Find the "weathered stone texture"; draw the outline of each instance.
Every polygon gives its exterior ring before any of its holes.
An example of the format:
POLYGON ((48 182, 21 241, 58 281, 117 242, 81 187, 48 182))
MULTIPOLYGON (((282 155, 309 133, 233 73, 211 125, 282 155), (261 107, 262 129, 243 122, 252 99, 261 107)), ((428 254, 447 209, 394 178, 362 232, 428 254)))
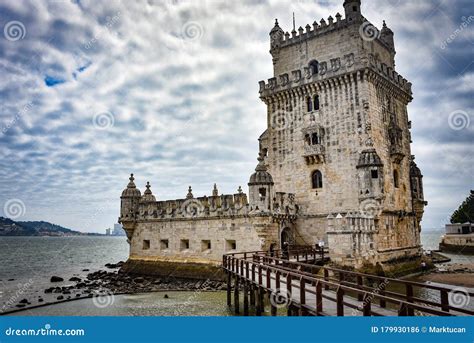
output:
POLYGON ((412 98, 411 84, 395 71, 393 33, 386 25, 372 37, 367 37, 362 30, 370 24, 354 8, 360 10, 360 0, 344 2, 346 19, 339 15, 285 34, 276 22, 270 33, 270 50, 275 73, 267 82, 260 81, 260 97, 267 107, 267 130, 259 137, 260 153, 259 162, 249 181, 249 198, 240 190, 236 194, 219 196, 216 187, 212 196, 193 198, 191 187, 185 200, 155 201, 148 184, 143 197, 136 188, 132 179, 122 195, 121 220, 130 240, 132 260, 156 260, 180 263, 220 263, 223 254, 232 251, 267 250, 272 243, 277 249, 285 240, 297 244, 314 244, 323 239, 329 247, 330 257, 334 262, 359 267, 366 264, 384 263, 420 255, 420 224, 425 204, 422 188, 422 176, 410 153, 410 125, 406 108, 412 98))

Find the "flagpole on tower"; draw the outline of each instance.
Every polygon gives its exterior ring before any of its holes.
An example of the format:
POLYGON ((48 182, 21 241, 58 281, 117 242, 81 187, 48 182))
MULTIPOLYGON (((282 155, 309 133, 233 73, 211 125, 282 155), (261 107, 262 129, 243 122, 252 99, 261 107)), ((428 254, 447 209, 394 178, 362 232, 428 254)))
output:
POLYGON ((293 11, 293 30, 294 32, 296 27, 295 24, 295 15, 293 11))

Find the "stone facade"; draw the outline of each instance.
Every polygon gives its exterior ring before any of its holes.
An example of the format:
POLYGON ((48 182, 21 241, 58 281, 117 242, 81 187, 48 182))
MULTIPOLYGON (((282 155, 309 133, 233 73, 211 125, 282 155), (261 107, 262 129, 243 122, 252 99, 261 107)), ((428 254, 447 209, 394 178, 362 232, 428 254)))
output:
POLYGON ((322 239, 326 242, 333 262, 358 268, 365 264, 388 263, 420 255, 420 223, 425 205, 421 174, 410 151, 410 124, 406 107, 412 99, 411 84, 395 71, 395 51, 393 33, 386 25, 379 31, 361 15, 359 0, 346 0, 344 4, 345 20, 340 14, 286 34, 276 22, 270 33, 270 52, 275 73, 267 82, 260 81, 260 98, 267 106, 267 128, 260 138, 259 163, 249 182, 249 199, 240 191, 233 195, 218 195, 216 188, 210 197, 194 198, 190 190, 186 199, 156 202, 148 186, 142 197, 132 181, 122 195, 121 220, 131 243, 130 259, 163 259, 179 262, 218 264, 223 253, 230 251, 246 251, 268 249, 272 243, 277 248, 284 242, 313 245, 322 239))

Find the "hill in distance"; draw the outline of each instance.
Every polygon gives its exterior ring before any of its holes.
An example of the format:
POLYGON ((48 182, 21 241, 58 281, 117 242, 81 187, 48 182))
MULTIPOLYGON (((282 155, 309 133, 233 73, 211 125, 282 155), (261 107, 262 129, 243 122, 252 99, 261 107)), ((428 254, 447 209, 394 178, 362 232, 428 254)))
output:
POLYGON ((4 217, 0 217, 0 236, 99 236, 102 234, 94 233, 84 233, 66 228, 58 225, 43 221, 15 221, 4 217))

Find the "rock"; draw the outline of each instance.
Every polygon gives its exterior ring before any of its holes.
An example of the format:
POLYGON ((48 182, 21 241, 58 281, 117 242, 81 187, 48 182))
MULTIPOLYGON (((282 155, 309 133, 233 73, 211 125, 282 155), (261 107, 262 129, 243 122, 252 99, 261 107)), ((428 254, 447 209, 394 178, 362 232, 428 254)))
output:
POLYGON ((14 281, 16 279, 8 279, 8 281, 14 281))
POLYGON ((142 283, 146 280, 142 277, 137 277, 132 280, 136 283, 142 283))
POLYGON ((50 280, 50 282, 60 282, 64 281, 64 279, 58 276, 52 276, 50 280))
POLYGON ((57 300, 63 300, 64 298, 65 297, 61 295, 57 297, 57 300))
POLYGON ((22 300, 18 302, 22 304, 27 304, 28 302, 28 300, 26 299, 22 299, 22 300))
POLYGON ((169 297, 166 293, 164 296, 164 299, 168 299, 169 297))
POLYGON ((78 277, 72 277, 68 280, 70 281, 75 282, 79 282, 82 280, 78 277))
POLYGON ((50 287, 50 288, 44 290, 44 293, 52 293, 54 289, 54 287, 50 287))
POLYGON ((40 299, 39 297, 38 302, 43 302, 44 301, 41 297, 40 299))
POLYGON ((82 269, 83 272, 91 271, 89 269, 82 269))
POLYGON ((119 262, 115 264, 109 263, 108 263, 104 266, 110 269, 114 269, 119 268, 125 263, 123 261, 119 261, 119 262))
POLYGON ((77 294, 74 296, 79 297, 80 297, 80 294, 77 294))

